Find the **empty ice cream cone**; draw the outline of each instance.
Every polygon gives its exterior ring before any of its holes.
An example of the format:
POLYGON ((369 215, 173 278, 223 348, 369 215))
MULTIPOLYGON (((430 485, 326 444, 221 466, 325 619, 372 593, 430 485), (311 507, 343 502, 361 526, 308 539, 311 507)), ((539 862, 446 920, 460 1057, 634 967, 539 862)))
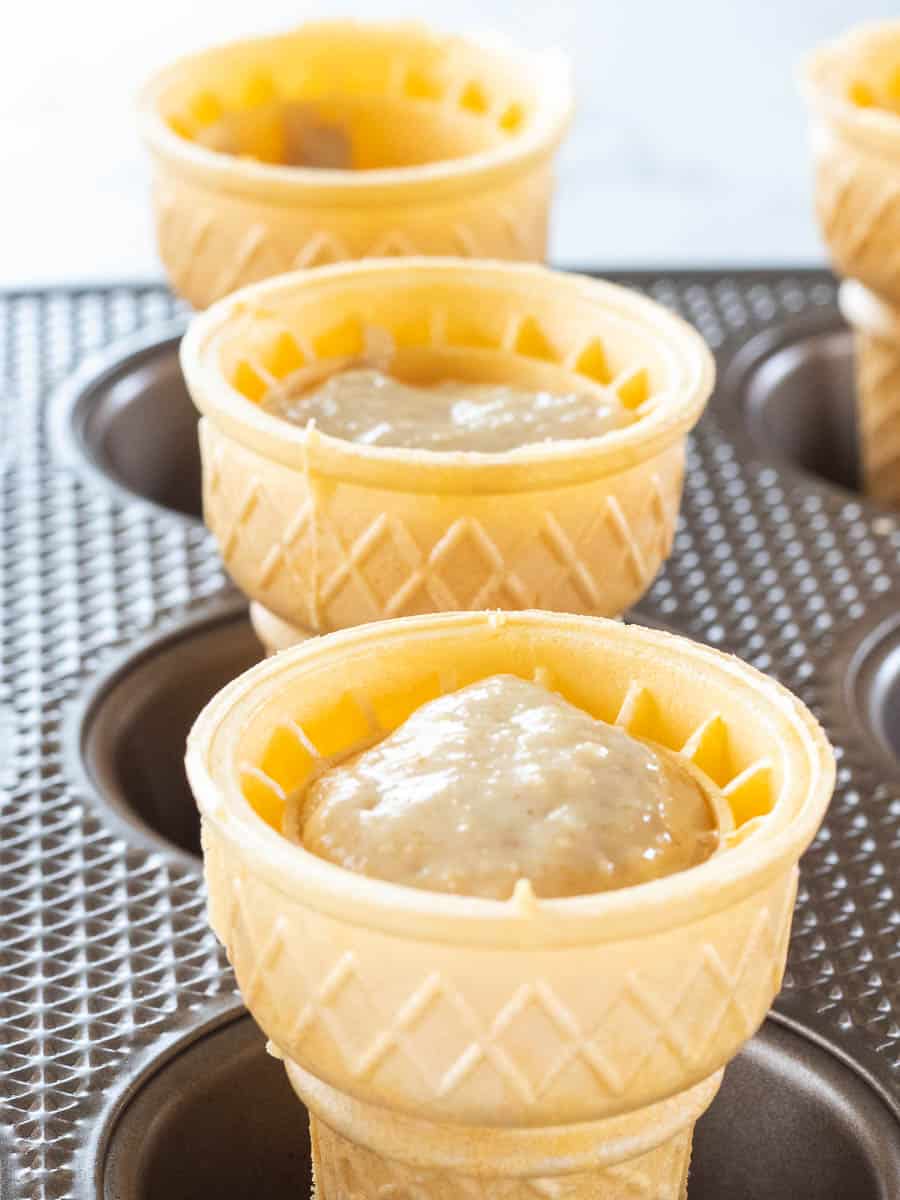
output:
POLYGON ((211 923, 228 950, 245 1002, 287 1065, 290 1080, 312 1114, 313 1149, 321 1200, 390 1195, 624 1197, 639 1183, 657 1200, 677 1200, 684 1192, 693 1123, 713 1098, 721 1070, 763 1021, 783 974, 797 880, 797 862, 822 819, 833 785, 833 760, 825 737, 806 709, 779 685, 727 655, 661 632, 578 616, 532 613, 432 615, 349 630, 292 647, 227 686, 202 713, 189 738, 187 768, 201 812, 211 923), (363 876, 317 857, 279 833, 286 801, 324 765, 386 734, 433 697, 499 672, 539 679, 588 712, 685 757, 720 787, 735 822, 720 851, 698 866, 617 892, 540 900, 524 880, 507 901, 438 894, 363 876))
POLYGON ((154 199, 160 253, 175 290, 201 308, 244 284, 296 268, 368 256, 436 254, 541 260, 545 255, 553 157, 569 121, 573 98, 567 65, 557 52, 534 53, 518 50, 497 39, 443 36, 416 25, 374 25, 338 21, 307 24, 289 34, 238 42, 183 59, 156 75, 144 89, 140 103, 141 128, 155 165, 154 199))
POLYGON ((900 304, 900 21, 863 25, 815 52, 804 67, 802 85, 812 119, 816 201, 820 225, 837 272, 863 282, 892 303, 900 304))
POLYGON ((873 498, 886 504, 900 507, 900 310, 885 303, 858 282, 850 280, 841 285, 840 304, 845 316, 855 330, 857 406, 865 489, 873 498))
POLYGON ((417 259, 358 263, 295 274, 246 289, 195 320, 183 343, 182 360, 188 387, 200 411, 205 519, 217 539, 227 568, 243 591, 282 623, 316 633, 382 618, 440 610, 541 608, 619 616, 644 593, 670 550, 681 496, 687 434, 701 414, 713 383, 713 359, 698 333, 656 303, 615 285, 532 266, 467 261, 417 259), (498 453, 435 451, 359 444, 289 423, 259 407, 271 388, 300 367, 358 352, 370 327, 388 333, 395 348, 392 368, 401 378, 499 381, 525 388, 584 392, 606 403, 611 395, 628 408, 629 423, 601 436, 536 444, 498 453))

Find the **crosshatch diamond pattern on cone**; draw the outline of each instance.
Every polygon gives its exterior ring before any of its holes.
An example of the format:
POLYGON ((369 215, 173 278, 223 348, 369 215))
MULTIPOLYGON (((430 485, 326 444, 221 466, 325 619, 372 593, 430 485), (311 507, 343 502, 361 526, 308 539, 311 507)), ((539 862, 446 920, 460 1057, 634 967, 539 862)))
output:
POLYGON ((154 204, 160 253, 174 289, 200 309, 245 284, 290 270, 368 256, 455 255, 543 261, 553 184, 553 158, 572 116, 572 86, 562 54, 519 50, 498 39, 440 35, 418 25, 382 25, 335 21, 308 24, 281 36, 245 40, 185 58, 156 75, 143 89, 139 109, 142 133, 154 161, 154 204), (285 157, 284 107, 300 106, 349 139, 352 167, 289 165, 285 157), (230 125, 241 131, 231 153, 221 152, 218 131, 230 125))
POLYGON ((618 616, 643 595, 671 548, 683 481, 686 435, 704 409, 715 376, 712 358, 699 334, 659 305, 616 285, 519 264, 417 259, 371 261, 300 273, 245 289, 195 320, 183 344, 182 361, 188 386, 200 412, 205 516, 231 575, 245 593, 278 620, 280 645, 285 625, 319 633, 372 620, 432 611, 538 608, 618 616), (494 455, 363 446, 289 424, 257 406, 270 387, 305 363, 358 352, 368 327, 388 331, 396 348, 392 372, 409 379, 453 378, 503 382, 519 388, 614 393, 635 416, 628 425, 598 437, 528 446, 494 455))
POLYGON ((412 1195, 425 1184, 438 1195, 586 1197, 640 1195, 666 1200, 682 1197, 693 1122, 712 1100, 722 1068, 757 1029, 781 983, 797 885, 797 861, 821 822, 834 782, 834 763, 825 736, 803 705, 773 681, 724 654, 668 634, 585 617, 532 613, 433 615, 350 630, 292 648, 238 678, 205 708, 189 737, 188 773, 200 809, 212 925, 228 950, 245 1002, 287 1065, 290 1080, 310 1111, 321 1200, 358 1193, 412 1195), (561 900, 538 900, 525 882, 504 902, 429 893, 355 875, 306 852, 279 834, 285 799, 325 764, 390 731, 429 698, 503 671, 541 679, 587 711, 687 757, 719 784, 736 820, 723 850, 696 868, 621 891, 561 900))

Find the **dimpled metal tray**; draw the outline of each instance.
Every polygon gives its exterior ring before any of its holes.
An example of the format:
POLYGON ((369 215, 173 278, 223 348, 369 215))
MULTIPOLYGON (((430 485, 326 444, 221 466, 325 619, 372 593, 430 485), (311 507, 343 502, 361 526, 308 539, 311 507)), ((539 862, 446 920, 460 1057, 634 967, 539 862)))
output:
MULTIPOLYGON (((193 414, 177 369, 177 342, 186 314, 162 287, 121 287, 0 295, 0 470, 2 474, 0 732, 0 1195, 7 1199, 300 1196, 309 1184, 303 1114, 239 1002, 227 962, 206 924, 196 824, 180 758, 192 715, 221 684, 259 655, 241 601, 229 586, 201 522, 193 414)), ((692 442, 683 511, 672 558, 635 615, 732 651, 795 689, 824 722, 839 754, 838 789, 825 827, 805 858, 785 985, 773 1016, 728 1072, 722 1093, 698 1128, 690 1200, 900 1196, 900 792, 900 519, 857 495, 850 339, 836 312, 834 280, 825 273, 799 271, 618 275, 694 322, 717 353, 720 373, 716 395, 692 442)))

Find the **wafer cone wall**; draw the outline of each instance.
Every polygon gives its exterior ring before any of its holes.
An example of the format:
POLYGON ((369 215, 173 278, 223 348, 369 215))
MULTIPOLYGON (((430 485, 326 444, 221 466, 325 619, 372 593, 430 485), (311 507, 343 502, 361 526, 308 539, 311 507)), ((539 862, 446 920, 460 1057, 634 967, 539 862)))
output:
POLYGON ((585 1197, 579 1174, 586 1163, 622 1188, 594 1195, 625 1196, 628 1170, 647 1167, 663 1198, 680 1196, 691 1122, 714 1094, 718 1073, 761 1023, 783 976, 799 858, 820 823, 833 783, 833 763, 826 739, 808 712, 780 686, 730 657, 671 635, 589 618, 543 613, 435 615, 363 627, 307 642, 270 659, 228 686, 202 713, 189 739, 188 774, 201 811, 211 923, 227 949, 246 1003, 280 1055, 311 1111, 323 1200, 335 1200, 327 1189, 358 1176, 397 1187, 415 1171, 457 1174, 458 1195, 480 1194, 471 1180, 490 1176, 494 1195, 539 1195, 585 1197), (507 903, 433 894, 358 876, 309 854, 278 833, 286 798, 327 761, 388 732, 429 698, 499 671, 536 677, 590 712, 686 756, 720 785, 736 820, 725 850, 697 868, 619 892, 554 901, 538 900, 524 883, 507 903), (646 1110, 670 1102, 670 1125, 646 1110))
POLYGON ((682 488, 686 435, 701 413, 714 380, 711 355, 697 333, 660 306, 614 285, 528 266, 453 260, 416 259, 352 264, 272 280, 228 299, 195 321, 183 344, 182 361, 188 386, 200 411, 205 517, 237 586, 280 622, 314 633, 423 611, 531 607, 617 616, 641 597, 670 551, 682 488), (258 401, 294 369, 319 359, 359 353, 368 328, 387 330, 397 350, 390 370, 402 377, 496 380, 520 387, 605 394, 611 388, 637 416, 629 426, 597 438, 538 445, 500 454, 438 453, 357 445, 288 424, 258 408, 258 401))
POLYGON ((838 273, 861 281, 891 303, 900 304, 900 21, 863 25, 812 54, 803 71, 803 87, 812 118, 817 210, 822 233, 838 273))
POLYGON ((145 87, 140 104, 141 128, 154 160, 154 202, 160 253, 175 290, 200 309, 248 282, 295 269, 369 256, 436 254, 539 260, 545 256, 553 156, 568 124, 572 102, 569 73, 560 55, 517 50, 497 40, 442 36, 415 25, 373 25, 335 21, 309 24, 287 35, 239 42, 184 59, 160 73, 145 87), (280 104, 304 103, 350 136, 354 171, 280 165, 280 104), (209 130, 238 114, 247 137, 244 156, 216 152, 209 130))
POLYGON ((900 508, 900 309, 887 305, 856 281, 847 281, 841 286, 840 299, 842 311, 855 330, 857 409, 865 491, 875 500, 900 508))
POLYGON ((878 501, 900 508, 900 343, 860 333, 856 340, 857 364, 857 384, 865 490, 878 501))

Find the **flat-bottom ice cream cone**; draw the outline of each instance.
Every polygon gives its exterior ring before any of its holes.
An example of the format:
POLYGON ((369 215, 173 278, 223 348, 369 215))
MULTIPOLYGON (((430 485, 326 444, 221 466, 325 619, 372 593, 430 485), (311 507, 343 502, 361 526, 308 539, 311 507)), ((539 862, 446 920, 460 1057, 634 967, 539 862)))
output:
POLYGON ((426 1197, 430 1200, 533 1200, 540 1196, 558 1200, 633 1200, 634 1195, 660 1200, 685 1200, 694 1126, 714 1098, 721 1081, 722 1070, 686 1091, 635 1112, 569 1127, 518 1128, 437 1124, 361 1103, 326 1086, 293 1063, 286 1064, 289 1081, 310 1111, 311 1146, 317 1200, 380 1200, 384 1197, 426 1197))
POLYGON ((856 281, 847 281, 841 286, 840 303, 845 316, 856 331, 856 374, 858 419, 865 490, 873 499, 900 508, 900 310, 887 304, 856 281))
POLYGON ((701 415, 713 383, 714 361, 698 334, 661 306, 616 285, 528 266, 440 258, 361 262, 303 272, 245 289, 195 320, 181 347, 186 380, 199 410, 205 521, 219 544, 225 567, 240 589, 282 623, 258 625, 266 642, 280 648, 288 626, 320 633, 386 618, 436 611, 542 608, 618 617, 641 598, 671 550, 682 490, 687 434, 701 415), (265 398, 305 364, 323 366, 357 356, 371 330, 386 332, 394 348, 391 371, 403 380, 426 383, 441 379, 500 383, 527 391, 574 392, 622 405, 629 423, 598 436, 534 443, 503 452, 432 451, 357 443, 284 420, 265 409, 265 398))
POLYGON ((321 1200, 510 1197, 622 1200, 631 1194, 670 1200, 683 1194, 693 1123, 713 1097, 722 1069, 759 1027, 782 981, 797 883, 797 861, 821 822, 833 786, 834 764, 826 738, 806 709, 778 684, 727 655, 659 631, 559 613, 438 614, 369 625, 314 639, 274 656, 231 683, 203 710, 188 739, 187 772, 200 808, 211 925, 225 946, 245 1002, 310 1110, 321 1200), (358 874, 317 856, 282 834, 289 799, 331 763, 387 735, 430 699, 503 672, 538 680, 595 716, 681 756, 715 783, 734 821, 716 853, 699 865, 637 886, 559 899, 540 898, 524 878, 505 900, 436 893, 358 874))

